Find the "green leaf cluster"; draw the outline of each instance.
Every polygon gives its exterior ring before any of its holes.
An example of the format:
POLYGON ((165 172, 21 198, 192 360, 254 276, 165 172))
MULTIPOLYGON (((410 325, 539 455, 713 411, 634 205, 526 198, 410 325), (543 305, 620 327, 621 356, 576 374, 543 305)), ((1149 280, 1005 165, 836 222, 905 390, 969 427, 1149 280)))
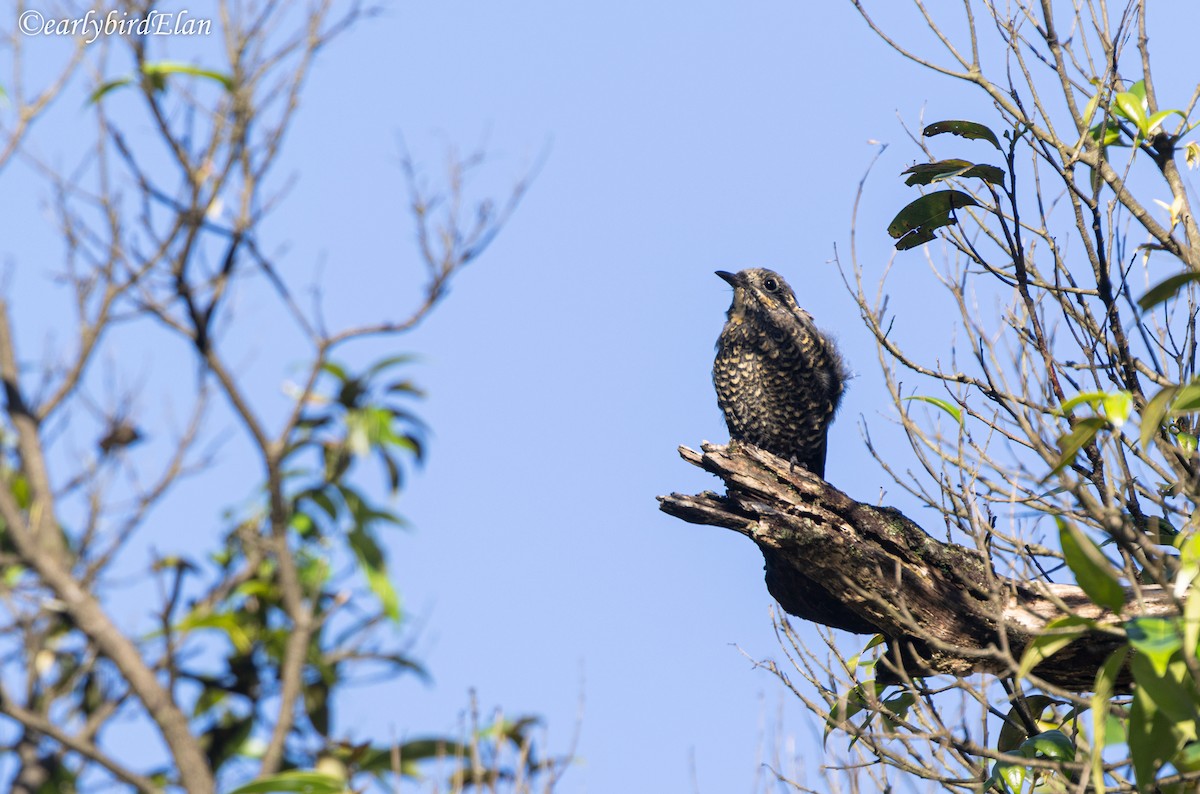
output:
MULTIPOLYGON (((878 716, 886 732, 895 732, 916 701, 913 693, 903 689, 884 698, 884 693, 891 685, 880 683, 873 679, 867 679, 855 685, 839 696, 827 716, 823 740, 826 744, 832 732, 839 729, 848 731, 853 734, 851 746, 857 741, 857 736, 864 732, 878 716), (856 723, 852 720, 864 712, 863 718, 856 723)), ((882 635, 875 635, 860 652, 845 660, 846 669, 856 676, 859 668, 872 673, 878 658, 862 660, 863 655, 883 644, 886 638, 882 635)))
MULTIPOLYGON (((1060 761, 1073 761, 1076 755, 1075 744, 1068 735, 1059 729, 1050 729, 1026 738, 1014 747, 1005 747, 1003 731, 997 748, 1018 758, 1031 759, 1042 758, 1060 761)), ((1014 760, 1000 760, 993 765, 991 773, 984 785, 984 790, 1020 792, 1028 780, 1031 790, 1039 790, 1046 778, 1058 773, 1048 773, 1040 769, 1033 769, 1014 758, 1014 760)), ((1004 724, 1006 728, 1013 724, 1014 712, 1019 707, 1015 706, 1004 724)), ((1025 699, 1028 704, 1033 705, 1046 696, 1035 696, 1025 699)))
MULTIPOLYGON (((296 395, 301 411, 281 461, 286 499, 282 512, 263 499, 233 524, 212 561, 236 585, 217 599, 193 604, 166 629, 178 645, 194 638, 219 636, 227 643, 220 669, 186 667, 182 674, 200 688, 191 715, 202 732, 209 762, 216 771, 232 760, 262 752, 253 727, 270 723, 262 708, 273 692, 292 634, 279 557, 268 552, 282 525, 303 599, 312 605, 313 630, 305 657, 302 720, 297 720, 296 736, 318 736, 330 743, 335 691, 345 683, 351 662, 340 651, 349 643, 369 648, 372 666, 380 673, 427 675, 419 663, 372 637, 384 623, 399 624, 403 616, 399 594, 389 572, 380 530, 404 526, 404 519, 369 495, 351 476, 358 461, 376 461, 383 471, 387 494, 394 497, 403 485, 402 466, 422 460, 424 426, 407 405, 421 394, 411 381, 395 374, 411 357, 394 355, 355 373, 339 363, 326 362, 309 388, 296 395), (335 616, 353 596, 356 573, 370 597, 355 599, 355 620, 348 624, 335 616), (351 570, 338 570, 341 560, 352 562, 351 570)), ((316 773, 293 771, 243 786, 243 791, 344 791, 347 784, 316 773)), ((185 560, 170 561, 181 580, 203 569, 185 560)), ((296 756, 288 765, 302 766, 304 756, 296 756)), ((404 756, 412 763, 420 757, 415 751, 404 756)))
MULTIPOLYGON (((1130 85, 1129 90, 1115 93, 1111 98, 1108 116, 1088 130, 1090 137, 1101 146, 1135 146, 1154 137, 1160 130, 1164 122, 1173 115, 1177 115, 1186 122, 1186 115, 1181 109, 1168 109, 1150 113, 1144 80, 1130 85), (1133 131, 1132 138, 1121 124, 1121 120, 1132 123, 1133 131)), ((1103 92, 1098 92, 1090 98, 1083 115, 1085 123, 1089 123, 1099 107, 1103 97, 1103 92)), ((1184 134, 1196 125, 1180 129, 1175 137, 1184 134)))
MULTIPOLYGON (((980 206, 979 202, 969 193, 960 190, 948 189, 925 194, 905 206, 893 219, 888 227, 888 234, 897 241, 894 246, 898 250, 907 250, 933 240, 937 229, 957 223, 955 211, 965 207, 980 206)), ((986 185, 1003 185, 1006 172, 995 166, 953 158, 912 166, 901 173, 910 175, 905 183, 910 186, 923 186, 949 180, 981 179, 986 185)), ((970 139, 987 141, 1000 150, 1000 145, 995 133, 984 125, 969 121, 949 120, 928 125, 922 133, 927 137, 947 133, 970 139)))
MULTIPOLYGON (((1200 646, 1200 590, 1194 586, 1200 579, 1200 539, 1193 534, 1181 546, 1177 590, 1184 592, 1182 617, 1132 617, 1115 626, 1076 616, 1064 616, 1050 622, 1024 652, 1018 673, 1021 678, 1035 672, 1039 662, 1101 629, 1122 634, 1123 641, 1097 673, 1091 700, 1090 772, 1094 782, 1104 780, 1104 748, 1126 742, 1138 790, 1157 790, 1179 794, 1192 790, 1190 781, 1165 784, 1156 781, 1166 768, 1182 773, 1200 770, 1200 687, 1195 674, 1200 646), (1133 678, 1133 698, 1114 699, 1114 693, 1123 674, 1133 678)), ((1066 563, 1091 601, 1119 614, 1124 608, 1124 596, 1116 570, 1089 538, 1063 519, 1058 520, 1066 563)), ((988 784, 1003 790, 1020 791, 1028 771, 1015 762, 997 762, 988 784)), ((1012 737, 1017 728, 1005 723, 997 749, 1007 752, 1014 748, 1012 737)), ((1031 710, 1040 711, 1051 702, 1041 695, 1025 698, 1031 710)), ((1056 734, 1054 744, 1065 754, 1066 746, 1056 734)), ((1047 747, 1040 748, 1045 757, 1066 757, 1053 755, 1047 747)), ((1072 758, 1076 749, 1071 741, 1072 758)))
POLYGON ((226 92, 232 92, 234 88, 233 79, 230 75, 184 63, 170 61, 142 62, 138 75, 125 76, 103 82, 91 93, 88 100, 89 104, 97 103, 114 90, 134 84, 140 80, 151 90, 157 93, 164 92, 167 88, 167 78, 172 75, 182 75, 202 78, 218 83, 226 92))
POLYGON ((510 720, 501 717, 489 725, 478 727, 462 741, 436 736, 419 737, 390 746, 368 744, 332 743, 312 769, 294 769, 254 780, 230 790, 226 794, 347 794, 363 790, 360 786, 351 787, 350 781, 362 776, 369 776, 388 789, 394 788, 395 774, 417 782, 428 782, 429 775, 423 770, 433 762, 449 770, 444 781, 433 781, 433 789, 461 792, 471 788, 484 789, 504 781, 529 780, 541 772, 555 769, 562 762, 539 756, 531 733, 541 722, 533 716, 510 720))

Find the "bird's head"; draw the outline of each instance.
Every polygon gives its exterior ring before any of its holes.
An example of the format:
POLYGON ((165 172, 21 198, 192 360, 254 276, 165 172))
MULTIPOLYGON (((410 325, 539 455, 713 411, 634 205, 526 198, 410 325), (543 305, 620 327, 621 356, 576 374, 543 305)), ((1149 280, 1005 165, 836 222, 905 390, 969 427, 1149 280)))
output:
POLYGON ((763 268, 753 268, 737 272, 717 271, 717 275, 734 287, 733 299, 727 315, 731 322, 741 323, 752 317, 765 327, 782 330, 794 328, 797 323, 811 324, 811 318, 797 303, 793 290, 777 272, 763 268))

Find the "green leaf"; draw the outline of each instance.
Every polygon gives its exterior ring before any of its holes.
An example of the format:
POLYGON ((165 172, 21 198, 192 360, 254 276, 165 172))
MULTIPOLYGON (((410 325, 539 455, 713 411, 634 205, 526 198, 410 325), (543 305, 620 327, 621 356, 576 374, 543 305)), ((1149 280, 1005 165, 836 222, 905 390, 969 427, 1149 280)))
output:
MULTIPOLYGON (((1191 658, 1195 658, 1198 643, 1200 643, 1200 584, 1197 580, 1196 563, 1187 561, 1189 547, 1194 548, 1200 535, 1193 535, 1188 541, 1184 548, 1182 556, 1185 566, 1191 568, 1190 583, 1187 592, 1183 613, 1183 651, 1191 658)), ((1182 568, 1178 576, 1182 579, 1185 573, 1182 568)))
POLYGON ((1102 417, 1087 417, 1076 422, 1073 428, 1059 438, 1059 444, 1061 455, 1059 459, 1043 480, 1047 480, 1060 472, 1073 463, 1078 452, 1093 439, 1100 430, 1108 427, 1109 421, 1102 417))
POLYGON ((348 372, 344 366, 336 362, 331 361, 327 361, 321 364, 320 369, 340 381, 345 382, 350 380, 348 372))
MULTIPOLYGON (((1177 545, 1180 552, 1180 556, 1179 560, 1181 567, 1181 571, 1191 568, 1200 574, 1200 535, 1194 534, 1190 534, 1185 538, 1180 540, 1177 545)), ((1190 576, 1188 581, 1191 581, 1190 576)))
POLYGON ((421 388, 417 387, 413 381, 408 379, 393 382, 384 388, 384 393, 398 393, 409 394, 416 397, 422 397, 426 395, 421 388))
POLYGON ((397 494, 400 488, 402 480, 401 470, 394 457, 386 452, 381 452, 380 456, 384 464, 388 480, 389 493, 393 495, 397 494))
POLYGON ((1187 271, 1170 276, 1149 289, 1138 301, 1138 305, 1143 311, 1147 311, 1160 304, 1174 297, 1188 284, 1200 281, 1200 273, 1193 271, 1187 271))
POLYGON ((235 588, 233 592, 239 596, 249 596, 271 600, 277 596, 274 584, 271 582, 256 578, 243 582, 235 588))
POLYGON ((252 641, 244 629, 237 615, 233 613, 211 613, 195 612, 183 618, 174 628, 182 633, 200 629, 213 629, 225 633, 237 651, 243 654, 248 653, 252 646, 252 641))
POLYGON ((0 580, 5 585, 9 587, 15 587, 18 583, 23 575, 29 570, 25 567, 18 564, 10 564, 4 567, 2 575, 0 575, 0 580))
POLYGON ((341 496, 354 522, 365 527, 369 527, 376 522, 383 522, 400 527, 406 526, 406 522, 401 517, 390 511, 380 509, 369 504, 358 491, 344 485, 339 484, 334 486, 341 496))
POLYGON ((258 779, 235 789, 227 794, 269 794, 273 792, 293 792, 297 794, 341 794, 347 790, 346 781, 333 776, 312 771, 292 770, 275 775, 258 779))
POLYGON ((411 354, 400 354, 386 357, 374 363, 364 374, 364 379, 370 379, 382 372, 393 367, 409 363, 418 360, 418 356, 411 354))
POLYGON ((293 512, 289 523, 292 529, 296 531, 301 536, 307 536, 313 531, 315 524, 311 517, 305 513, 301 512, 293 512))
POLYGON ((1125 622, 1125 628, 1131 646, 1149 659, 1158 676, 1165 675, 1172 655, 1182 648, 1182 637, 1179 632, 1176 618, 1138 617, 1125 622))
POLYGON ((319 592, 328 581, 331 574, 329 557, 323 554, 302 551, 298 556, 298 571, 300 580, 307 592, 319 592))
POLYGON ((908 250, 936 239, 936 236, 932 228, 921 228, 912 231, 907 234, 895 244, 896 250, 901 251, 908 250))
MULTIPOLYGON (((181 74, 205 78, 219 83, 228 91, 233 91, 233 80, 229 75, 179 62, 162 61, 158 62, 146 62, 142 64, 141 71, 155 91, 165 90, 167 76, 173 74, 181 74)), ((95 104, 111 91, 134 83, 134 77, 128 76, 104 82, 90 94, 88 104, 95 104)))
POLYGON ((1059 415, 1068 415, 1077 407, 1082 404, 1087 404, 1095 408, 1103 408, 1105 416, 1118 428, 1125 423, 1132 409, 1132 393, 1123 390, 1115 392, 1106 392, 1098 391, 1081 393, 1067 400, 1055 413, 1059 415))
POLYGON ((313 728, 323 737, 328 738, 329 732, 329 703, 330 683, 323 679, 305 685, 302 694, 305 712, 313 728))
POLYGON ((1108 725, 1111 718, 1110 704, 1117 678, 1128 657, 1129 651, 1128 646, 1122 646, 1112 653, 1097 672, 1093 693, 1091 699, 1093 738, 1090 759, 1093 781, 1103 781, 1103 751, 1107 744, 1108 725))
POLYGON ((1121 390, 1116 392, 1106 393, 1102 402, 1104 414, 1115 427, 1122 427, 1128 419, 1133 407, 1133 394, 1128 391, 1121 390))
POLYGON ((1106 746, 1111 746, 1128 743, 1128 719, 1110 713, 1106 725, 1106 735, 1105 742, 1106 746))
POLYGON ((530 716, 523 716, 516 720, 512 720, 501 718, 492 723, 477 730, 476 736, 482 739, 486 739, 498 743, 506 741, 517 747, 528 745, 528 734, 531 728, 535 728, 541 724, 541 718, 530 716))
POLYGON ((1136 690, 1130 710, 1130 716, 1128 724, 1128 740, 1135 777, 1139 789, 1144 790, 1153 781, 1154 773, 1161 758, 1155 751, 1157 746, 1165 743, 1156 740, 1153 734, 1158 715, 1148 694, 1141 690, 1136 690))
POLYGON ((910 708, 916 701, 915 695, 909 691, 903 691, 882 701, 882 705, 893 715, 898 718, 902 718, 906 716, 910 708))
MULTIPOLYGON (((1014 703, 1006 716, 997 741, 996 749, 1002 752, 1010 752, 1016 750, 1029 737, 1024 723, 1020 715, 1021 703, 1014 703)), ((1022 698, 1024 706, 1031 718, 1036 722, 1047 707, 1056 702, 1053 698, 1045 695, 1035 694, 1022 698)))
POLYGON ((911 396, 903 399, 906 401, 914 400, 928 403, 937 407, 949 414, 961 425, 963 424, 963 419, 961 410, 956 406, 945 399, 929 396, 911 396))
POLYGON ((975 165, 967 161, 959 159, 950 159, 929 163, 920 163, 903 170, 901 174, 911 174, 905 182, 907 186, 924 185, 956 176, 975 165))
MULTIPOLYGON (((853 655, 847 659, 845 665, 850 674, 854 675, 859 663, 861 656, 870 650, 885 642, 886 638, 881 634, 876 634, 871 639, 858 654, 853 655)), ((863 664, 873 665, 872 661, 863 664)))
POLYGON ((873 681, 865 681, 856 685, 839 697, 838 701, 832 706, 826 720, 823 742, 827 742, 829 736, 833 730, 840 728, 850 719, 867 707, 866 687, 871 687, 877 696, 882 687, 873 681))
POLYGON ((1045 757, 1057 760, 1074 761, 1076 748, 1069 738, 1060 730, 1049 730, 1027 739, 1019 748, 1022 753, 1028 757, 1035 757, 1039 753, 1045 757))
MULTIPOLYGON (((448 738, 438 737, 414 739, 399 745, 399 754, 402 761, 401 774, 410 778, 419 778, 419 768, 415 762, 441 759, 446 760, 462 759, 468 757, 471 751, 469 746, 448 738)), ((392 760, 393 748, 389 746, 375 746, 366 751, 356 763, 356 767, 361 771, 381 776, 392 771, 392 760)))
POLYGON ((1054 413, 1061 415, 1068 415, 1077 407, 1082 404, 1088 404, 1094 408, 1102 402, 1107 393, 1100 391, 1079 393, 1065 402, 1054 413))
POLYGON ((1162 673, 1158 672, 1154 663, 1146 655, 1134 653, 1130 665, 1137 687, 1144 689, 1147 696, 1152 699, 1157 709, 1167 715, 1177 726, 1181 723, 1194 722, 1197 716, 1195 706, 1196 699, 1194 687, 1188 687, 1185 682, 1187 671, 1185 663, 1180 659, 1168 664, 1162 673))
POLYGON ((95 104, 101 100, 105 95, 118 88, 131 84, 134 80, 129 77, 126 77, 104 82, 99 86, 89 95, 88 104, 95 104))
POLYGON ((891 237, 899 239, 896 245, 897 250, 906 250, 927 241, 931 240, 933 230, 956 223, 952 213, 958 208, 980 205, 970 194, 955 190, 947 190, 924 195, 909 204, 900 211, 888 226, 888 232, 891 237))
POLYGON ((1125 513, 1125 518, 1154 543, 1158 545, 1175 545, 1175 541, 1179 536, 1179 530, 1168 520, 1160 516, 1135 516, 1125 513))
POLYGON ((1101 99, 1102 93, 1098 92, 1090 98, 1081 117, 1084 126, 1089 125, 1101 99))
POLYGON ((1119 614, 1125 603, 1125 593, 1118 580, 1116 570, 1091 539, 1075 526, 1060 517, 1055 517, 1059 527, 1060 540, 1066 564, 1074 574, 1079 585, 1093 602, 1119 614))
POLYGON ((1135 125, 1142 136, 1146 136, 1148 130, 1143 101, 1132 92, 1120 92, 1113 99, 1114 110, 1117 114, 1129 120, 1135 125))
POLYGON ((24 510, 28 510, 32 505, 32 493, 28 478, 24 473, 17 473, 12 476, 10 487, 14 497, 19 507, 24 510))
POLYGON ((1176 386, 1168 386, 1159 391, 1147 404, 1142 413, 1139 436, 1139 441, 1142 448, 1147 448, 1160 427, 1180 387, 1176 386))
MULTIPOLYGON (((1090 136, 1102 148, 1112 146, 1126 146, 1122 139, 1122 131, 1119 125, 1109 122, 1094 125, 1089 131, 1090 136)), ((1099 180, 1098 172, 1093 171, 1093 180, 1099 180)))
POLYGON ((396 623, 400 622, 399 597, 387 574, 385 558, 382 550, 368 528, 362 523, 358 523, 347 535, 348 542, 354 552, 370 588, 380 601, 385 614, 396 623))
POLYGON ((314 490, 303 493, 303 497, 312 501, 314 505, 321 509, 330 520, 336 520, 339 513, 340 512, 329 494, 324 490, 314 490))
POLYGON ((400 442, 392 428, 393 415, 389 408, 372 405, 362 409, 365 425, 370 443, 374 447, 395 445, 400 442))
POLYGON ((1002 184, 1004 179, 1004 171, 997 167, 985 164, 978 165, 961 159, 949 159, 930 163, 917 164, 905 170, 901 174, 911 174, 904 184, 911 186, 918 185, 926 185, 953 178, 980 178, 992 184, 1002 184))
POLYGON ((930 137, 945 133, 949 133, 969 139, 980 139, 989 141, 993 146, 1002 151, 998 138, 992 130, 986 126, 975 122, 959 120, 946 120, 927 125, 923 131, 923 136, 930 137))
POLYGON ((987 164, 979 164, 974 167, 962 173, 960 178, 980 178, 987 182, 995 185, 999 185, 1003 184, 1005 173, 1001 168, 987 164))
POLYGON ((993 765, 992 773, 984 784, 984 791, 994 788, 1000 791, 1020 792, 1027 776, 1025 767, 1007 762, 999 761, 993 765))
POLYGON ((1147 118, 1147 135, 1152 134, 1156 128, 1160 126, 1166 118, 1173 114, 1178 115, 1186 121, 1186 116, 1183 111, 1176 109, 1158 111, 1147 118))
POLYGON ((1173 765, 1182 772, 1194 772, 1200 769, 1200 743, 1193 742, 1187 746, 1172 759, 1173 765))
POLYGON ((1022 655, 1017 674, 1017 678, 1024 678, 1040 663, 1079 638, 1087 634, 1094 625, 1094 621, 1073 615, 1068 615, 1051 620, 1041 632, 1026 648, 1022 655))
POLYGON ((1173 757, 1183 743, 1176 733, 1170 720, 1156 705, 1146 690, 1140 687, 1135 689, 1128 727, 1128 742, 1138 790, 1143 791, 1152 791, 1155 774, 1163 762, 1173 757))
POLYGON ((1181 387, 1171 407, 1171 414, 1186 413, 1200 409, 1200 381, 1194 380, 1186 386, 1181 387))
POLYGON ((358 407, 363 396, 366 392, 367 388, 366 384, 359 378, 351 378, 342 382, 337 395, 336 400, 340 405, 348 410, 354 409, 358 407))
POLYGON ((167 75, 180 74, 205 78, 216 82, 223 86, 226 91, 233 91, 233 80, 229 75, 179 62, 165 61, 147 62, 142 64, 141 71, 155 83, 156 87, 165 85, 164 79, 167 75))

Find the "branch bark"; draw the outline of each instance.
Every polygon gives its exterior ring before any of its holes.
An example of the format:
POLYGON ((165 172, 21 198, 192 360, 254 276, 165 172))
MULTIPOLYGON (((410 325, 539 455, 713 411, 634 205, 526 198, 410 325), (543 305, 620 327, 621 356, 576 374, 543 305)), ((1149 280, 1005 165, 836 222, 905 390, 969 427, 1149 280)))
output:
MULTIPOLYGON (((846 631, 884 634, 892 652, 889 657, 901 660, 908 675, 948 674, 961 677, 976 673, 1011 674, 1026 647, 1056 618, 1069 613, 1116 625, 1120 618, 1095 605, 1078 586, 1035 581, 1020 581, 999 575, 979 550, 937 541, 895 508, 860 504, 822 479, 756 447, 739 444, 723 446, 704 443, 700 452, 681 446, 683 459, 720 477, 726 484, 726 495, 708 491, 695 495, 673 494, 659 497, 661 510, 686 521, 729 528, 753 540, 764 554, 767 589, 787 613, 846 631)), ((1075 693, 1090 690, 1097 670, 1120 642, 1118 634, 1096 631, 1043 661, 1034 670, 1034 679, 1075 693)), ((1171 594, 1157 587, 1145 586, 1128 591, 1128 614, 1165 615, 1177 612, 1171 594)), ((1117 681, 1121 688, 1129 686, 1126 678, 1117 681)))

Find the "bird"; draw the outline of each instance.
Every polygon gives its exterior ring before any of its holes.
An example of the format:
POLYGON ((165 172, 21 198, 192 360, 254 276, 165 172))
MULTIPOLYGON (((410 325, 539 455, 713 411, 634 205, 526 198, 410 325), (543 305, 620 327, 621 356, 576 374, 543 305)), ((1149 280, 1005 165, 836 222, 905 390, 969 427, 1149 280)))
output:
POLYGON ((113 452, 130 446, 143 440, 143 436, 139 429, 126 420, 114 419, 108 428, 106 435, 97 443, 102 455, 107 455, 113 452))
POLYGON ((733 273, 718 270, 715 274, 730 284, 734 291, 726 322, 717 341, 713 375, 715 389, 732 441, 747 443, 777 455, 824 478, 828 430, 844 393, 848 370, 832 339, 816 327, 811 316, 797 304, 794 291, 778 273, 762 267, 733 273))

